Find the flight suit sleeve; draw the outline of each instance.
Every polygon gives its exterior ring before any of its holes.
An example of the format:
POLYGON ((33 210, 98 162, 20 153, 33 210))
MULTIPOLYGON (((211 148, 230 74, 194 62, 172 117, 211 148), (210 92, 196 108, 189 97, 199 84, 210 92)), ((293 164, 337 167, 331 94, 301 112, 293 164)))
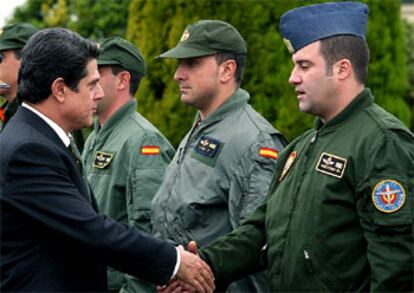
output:
POLYGON ((414 233, 413 229, 414 201, 414 138, 408 132, 398 131, 390 131, 386 137, 376 144, 377 148, 375 152, 366 156, 368 166, 365 173, 367 175, 357 186, 357 207, 361 224, 367 243, 367 257, 370 267, 371 282, 369 290, 373 292, 394 291, 414 291, 414 233))
MULTIPOLYGON (((133 161, 131 162, 130 171, 128 175, 126 195, 127 203, 128 220, 130 224, 140 229, 149 233, 150 229, 151 202, 162 181, 165 170, 172 159, 174 154, 174 150, 170 143, 160 136, 152 136, 150 137, 144 137, 141 144, 137 150, 137 153, 133 155, 133 161)), ((134 292, 156 292, 155 285, 141 279, 125 274, 125 278, 126 282, 120 290, 121 293, 134 292)))
POLYGON ((266 204, 263 204, 240 226, 230 233, 219 238, 207 247, 198 250, 198 254, 208 263, 212 270, 215 277, 216 291, 225 290, 230 283, 243 278, 251 274, 259 272, 265 269, 265 264, 263 260, 264 247, 266 242, 265 222, 266 208, 266 204))
POLYGON ((128 218, 130 224, 142 230, 150 232, 150 218, 151 202, 161 183, 166 169, 172 159, 174 154, 174 150, 170 143, 160 136, 155 135, 145 137, 133 156, 128 177, 126 191, 128 218))
POLYGON ((236 169, 230 183, 229 198, 229 208, 230 218, 233 228, 235 228, 252 213, 259 206, 263 203, 269 187, 275 168, 278 155, 284 146, 284 140, 280 140, 277 136, 273 137, 268 134, 261 134, 256 141, 242 157, 239 165, 236 169))

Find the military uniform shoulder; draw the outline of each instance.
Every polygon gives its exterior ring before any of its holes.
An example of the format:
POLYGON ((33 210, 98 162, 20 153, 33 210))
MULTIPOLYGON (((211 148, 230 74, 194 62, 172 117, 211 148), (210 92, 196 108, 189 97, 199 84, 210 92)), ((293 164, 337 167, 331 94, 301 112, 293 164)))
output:
POLYGON ((389 131, 397 131, 405 133, 410 136, 414 139, 414 135, 399 119, 376 104, 374 104, 366 110, 366 111, 370 117, 375 125, 381 130, 381 132, 385 133, 389 131))
POLYGON ((147 120, 144 116, 137 112, 135 112, 131 117, 132 122, 135 129, 140 131, 141 135, 141 137, 143 136, 149 138, 155 138, 167 141, 167 140, 163 135, 151 122, 147 120))
POLYGON ((280 133, 279 131, 275 129, 269 121, 268 121, 260 114, 254 109, 253 109, 251 105, 246 105, 245 109, 244 107, 244 112, 247 116, 249 120, 254 126, 256 128, 261 132, 263 132, 271 134, 280 133))
POLYGON ((129 116, 128 123, 130 127, 134 129, 134 131, 138 131, 142 133, 143 134, 150 134, 156 131, 156 128, 144 117, 139 113, 135 112, 130 115, 129 116))

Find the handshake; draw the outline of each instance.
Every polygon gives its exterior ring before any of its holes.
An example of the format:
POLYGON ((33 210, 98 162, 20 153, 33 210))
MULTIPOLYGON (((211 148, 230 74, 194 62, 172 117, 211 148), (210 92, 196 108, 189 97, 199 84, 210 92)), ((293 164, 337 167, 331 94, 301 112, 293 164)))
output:
POLYGON ((166 285, 157 287, 157 291, 160 293, 168 293, 191 292, 204 292, 209 293, 213 292, 215 288, 214 281, 214 276, 210 268, 200 257, 196 255, 197 247, 196 243, 194 241, 190 241, 188 245, 188 252, 181 246, 178 247, 181 259, 179 270, 174 278, 166 285))

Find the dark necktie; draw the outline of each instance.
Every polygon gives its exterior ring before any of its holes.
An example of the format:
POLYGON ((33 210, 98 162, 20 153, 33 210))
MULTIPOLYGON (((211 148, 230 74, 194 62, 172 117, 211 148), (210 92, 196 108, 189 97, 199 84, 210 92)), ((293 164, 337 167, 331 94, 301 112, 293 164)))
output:
POLYGON ((72 136, 71 135, 69 136, 70 140, 70 144, 68 147, 69 150, 75 160, 77 167, 82 177, 88 194, 87 195, 90 202, 91 200, 90 187, 89 182, 83 172, 83 165, 81 160, 81 156, 77 146, 72 136))
POLYGON ((68 147, 69 150, 76 162, 76 164, 80 173, 83 175, 83 165, 82 167, 81 157, 78 149, 72 137, 70 135, 70 144, 68 147))

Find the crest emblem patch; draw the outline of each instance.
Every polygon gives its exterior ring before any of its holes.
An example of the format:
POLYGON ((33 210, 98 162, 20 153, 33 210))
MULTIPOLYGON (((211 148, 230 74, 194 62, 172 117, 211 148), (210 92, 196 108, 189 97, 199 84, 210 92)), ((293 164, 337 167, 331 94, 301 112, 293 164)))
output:
POLYGON ((114 155, 110 153, 108 153, 101 151, 97 151, 96 154, 95 159, 93 163, 93 167, 101 169, 103 169, 107 168, 110 164, 112 160, 114 155))
POLYGON ((394 180, 388 179, 387 180, 383 180, 377 183, 374 188, 372 192, 372 200, 376 208, 380 211, 386 213, 392 213, 397 211, 404 205, 406 196, 405 191, 402 185, 398 182, 394 180))
POLYGON ((320 172, 334 177, 341 178, 342 178, 343 175, 346 168, 347 162, 346 158, 342 158, 325 152, 323 153, 322 153, 320 158, 316 166, 316 170, 320 172))
POLYGON ((182 42, 187 40, 189 38, 190 34, 188 31, 189 30, 185 30, 182 35, 180 41, 182 41, 182 42))
POLYGON ((291 167, 293 163, 297 156, 297 152, 296 151, 292 151, 294 152, 291 152, 285 164, 282 172, 279 178, 279 181, 282 181, 291 167))
POLYGON ((290 40, 285 38, 283 38, 283 40, 289 52, 292 54, 294 53, 294 49, 292 44, 290 40))

